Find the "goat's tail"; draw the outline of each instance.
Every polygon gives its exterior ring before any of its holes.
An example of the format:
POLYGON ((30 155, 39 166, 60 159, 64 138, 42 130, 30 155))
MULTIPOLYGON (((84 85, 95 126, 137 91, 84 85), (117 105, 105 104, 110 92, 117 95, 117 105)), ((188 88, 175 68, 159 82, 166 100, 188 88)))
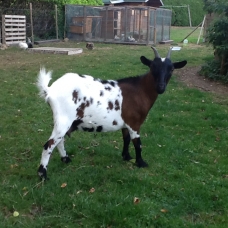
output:
POLYGON ((48 92, 49 88, 48 85, 51 79, 52 79, 51 77, 52 71, 46 71, 46 69, 45 68, 41 68, 39 73, 38 75, 37 82, 36 84, 39 90, 39 95, 47 101, 48 97, 48 92))

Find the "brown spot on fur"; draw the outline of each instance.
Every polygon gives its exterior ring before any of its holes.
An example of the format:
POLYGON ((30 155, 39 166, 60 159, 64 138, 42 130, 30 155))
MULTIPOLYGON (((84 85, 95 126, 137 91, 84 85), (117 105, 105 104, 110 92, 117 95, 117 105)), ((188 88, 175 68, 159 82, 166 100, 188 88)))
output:
POLYGON ((78 98, 78 93, 75 89, 72 94, 73 98, 72 100, 73 100, 76 105, 78 98))
POLYGON ((108 104, 107 110, 108 109, 112 110, 113 108, 113 103, 109 101, 108 104))
POLYGON ((84 116, 84 109, 79 109, 79 108, 75 111, 77 111, 77 114, 76 115, 81 118, 85 117, 84 116))
POLYGON ((104 94, 104 92, 102 91, 100 91, 100 96, 103 96, 104 94))
POLYGON ((115 119, 112 123, 113 125, 117 125, 117 121, 115 119))
POLYGON ((50 139, 48 142, 48 147, 51 148, 51 146, 55 144, 55 143, 54 139, 50 139))
POLYGON ((115 108, 116 112, 118 110, 120 110, 120 105, 118 100, 116 100, 115 103, 115 108))
POLYGON ((81 105, 76 109, 77 113, 76 115, 81 118, 85 117, 84 116, 84 111, 86 107, 89 107, 89 101, 86 101, 86 103, 81 103, 81 105))
POLYGON ((85 102, 86 98, 86 97, 84 97, 83 99, 85 102))

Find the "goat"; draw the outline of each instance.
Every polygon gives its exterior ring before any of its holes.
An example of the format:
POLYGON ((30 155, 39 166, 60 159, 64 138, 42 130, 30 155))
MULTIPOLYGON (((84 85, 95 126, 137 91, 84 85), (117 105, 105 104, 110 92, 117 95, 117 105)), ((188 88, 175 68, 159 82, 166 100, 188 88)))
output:
POLYGON ((122 156, 124 160, 128 161, 132 159, 129 153, 129 146, 131 139, 135 148, 136 158, 136 165, 139 167, 146 167, 147 163, 142 159, 141 152, 140 128, 150 110, 157 98, 159 94, 163 94, 171 77, 173 70, 184 67, 187 63, 186 61, 172 63, 170 59, 171 49, 169 51, 166 58, 161 58, 156 49, 152 46, 155 56, 154 60, 150 60, 143 56, 140 58, 142 63, 150 68, 149 72, 141 76, 125 78, 117 80, 104 80, 96 79, 91 76, 72 73, 67 73, 57 80, 49 87, 48 86, 51 76, 51 72, 46 72, 45 68, 41 68, 38 77, 37 85, 40 91, 40 96, 43 97, 50 106, 53 112, 54 128, 49 139, 45 144, 43 150, 40 165, 38 169, 38 175, 42 178, 47 179, 47 167, 52 150, 57 146, 62 161, 66 163, 70 162, 71 160, 65 150, 64 145, 64 135, 70 136, 71 132, 78 130, 93 132, 105 132, 122 130, 123 144, 122 156))

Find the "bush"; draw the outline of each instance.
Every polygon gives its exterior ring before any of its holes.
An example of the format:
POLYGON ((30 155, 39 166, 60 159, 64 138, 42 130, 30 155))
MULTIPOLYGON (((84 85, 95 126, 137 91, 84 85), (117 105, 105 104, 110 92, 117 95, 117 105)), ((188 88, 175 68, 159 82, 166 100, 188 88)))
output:
POLYGON ((213 47, 214 48, 215 60, 214 59, 215 64, 210 62, 206 63, 206 64, 202 70, 207 77, 215 79, 219 79, 227 83, 228 79, 228 29, 227 31, 228 23, 228 3, 224 0, 218 1, 220 2, 208 0, 204 0, 205 4, 205 8, 208 12, 209 13, 214 13, 217 15, 217 19, 215 19, 208 29, 207 33, 207 37, 206 37, 208 41, 213 47), (214 71, 212 71, 212 68, 214 64, 214 71))
POLYGON ((226 75, 221 75, 220 72, 220 62, 214 59, 214 60, 207 61, 201 68, 200 73, 200 75, 204 76, 212 80, 216 81, 220 81, 224 83, 228 84, 228 73, 224 74, 226 75))

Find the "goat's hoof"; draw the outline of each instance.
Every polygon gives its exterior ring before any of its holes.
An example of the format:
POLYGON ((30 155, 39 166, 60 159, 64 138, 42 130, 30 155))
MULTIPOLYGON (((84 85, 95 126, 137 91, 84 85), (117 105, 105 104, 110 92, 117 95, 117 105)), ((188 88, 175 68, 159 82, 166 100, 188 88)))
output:
POLYGON ((47 177, 47 172, 46 168, 42 167, 44 166, 42 165, 41 164, 38 170, 38 174, 39 176, 43 181, 43 179, 45 180, 49 179, 47 177))
POLYGON ((126 155, 122 155, 124 161, 129 161, 133 158, 129 155, 131 154, 124 154, 126 155))
POLYGON ((71 162, 71 160, 68 156, 68 155, 64 157, 61 157, 61 161, 65 163, 66 163, 66 164, 71 162))
POLYGON ((142 159, 138 161, 136 161, 136 165, 140 168, 148 167, 148 164, 144 161, 142 159))

